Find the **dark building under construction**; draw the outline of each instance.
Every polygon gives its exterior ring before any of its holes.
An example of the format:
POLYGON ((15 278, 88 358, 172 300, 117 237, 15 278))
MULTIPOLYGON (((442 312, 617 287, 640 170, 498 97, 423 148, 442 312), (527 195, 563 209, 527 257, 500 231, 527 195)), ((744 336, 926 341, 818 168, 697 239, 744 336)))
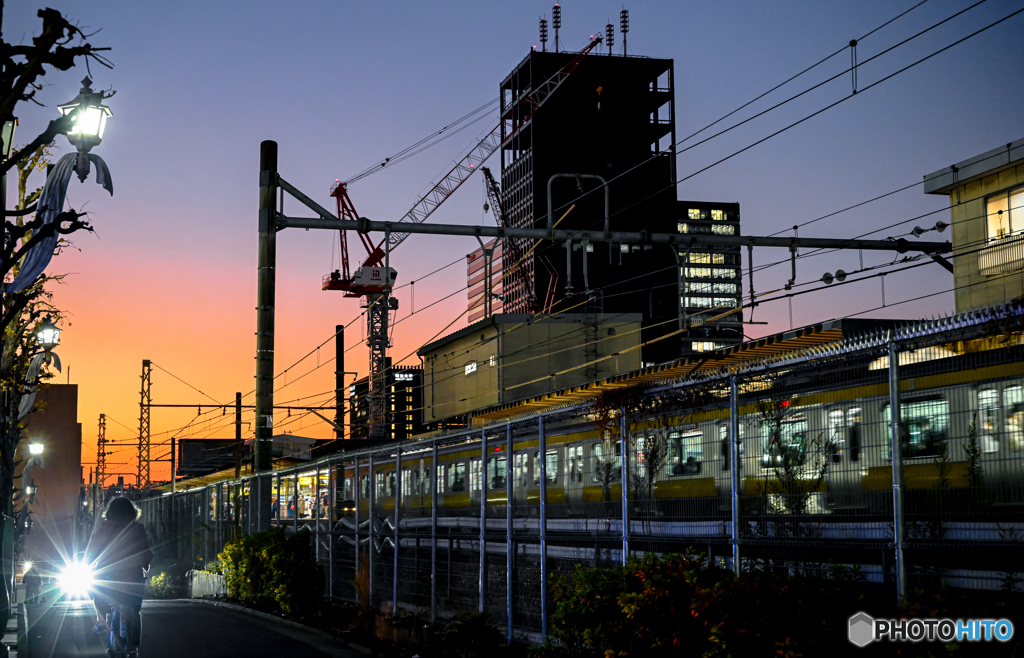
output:
MULTIPOLYGON (((601 55, 589 54, 518 133, 502 145, 501 154, 501 197, 507 226, 537 228, 556 225, 562 229, 739 234, 739 204, 681 202, 676 200, 674 66, 672 59, 601 55)), ((643 363, 656 363, 742 341, 740 312, 729 314, 727 309, 740 306, 740 249, 677 249, 667 245, 629 245, 575 242, 570 246, 545 242, 529 253, 533 241, 507 239, 504 246, 502 304, 504 313, 564 312, 614 314, 640 313, 643 317, 643 363), (681 322, 700 325, 680 333, 681 322)), ((502 115, 511 110, 505 125, 518 125, 519 100, 570 62, 577 54, 533 51, 500 84, 502 115)))

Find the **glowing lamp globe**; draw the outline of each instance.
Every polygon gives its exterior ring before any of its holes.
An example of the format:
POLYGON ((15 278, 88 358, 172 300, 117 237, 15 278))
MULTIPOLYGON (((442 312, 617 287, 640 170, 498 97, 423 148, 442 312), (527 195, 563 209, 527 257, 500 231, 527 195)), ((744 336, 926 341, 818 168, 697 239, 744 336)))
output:
POLYGON ((39 455, 43 454, 44 450, 44 444, 36 442, 29 444, 29 451, 30 455, 39 455))
POLYGON ((103 93, 94 91, 91 87, 91 79, 87 77, 82 80, 83 87, 78 95, 68 103, 57 106, 61 113, 66 116, 72 115, 73 126, 67 133, 68 140, 81 152, 87 153, 92 147, 98 145, 102 140, 107 120, 112 115, 109 108, 103 104, 103 93))
POLYGON ((49 351, 56 347, 59 341, 61 330, 54 325, 51 318, 47 316, 36 329, 36 336, 40 345, 44 350, 49 351))

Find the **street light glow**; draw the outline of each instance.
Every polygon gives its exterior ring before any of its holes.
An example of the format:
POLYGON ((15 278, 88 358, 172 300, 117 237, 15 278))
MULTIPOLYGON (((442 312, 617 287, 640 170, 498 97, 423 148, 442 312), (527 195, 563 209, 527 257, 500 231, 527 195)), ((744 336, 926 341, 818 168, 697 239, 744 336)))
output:
POLYGON ((29 453, 32 455, 39 455, 43 454, 44 450, 44 444, 37 442, 29 444, 29 453))
POLYGON ((59 337, 62 332, 52 321, 52 317, 48 316, 38 325, 36 332, 37 339, 41 347, 47 351, 51 350, 56 347, 59 341, 59 337))
POLYGON ((71 115, 74 126, 67 133, 68 140, 78 148, 80 152, 87 152, 94 146, 101 142, 105 131, 106 121, 112 114, 107 106, 102 103, 104 96, 102 92, 94 92, 91 87, 91 79, 87 77, 82 81, 83 86, 78 95, 68 103, 58 106, 59 111, 65 116, 71 115))

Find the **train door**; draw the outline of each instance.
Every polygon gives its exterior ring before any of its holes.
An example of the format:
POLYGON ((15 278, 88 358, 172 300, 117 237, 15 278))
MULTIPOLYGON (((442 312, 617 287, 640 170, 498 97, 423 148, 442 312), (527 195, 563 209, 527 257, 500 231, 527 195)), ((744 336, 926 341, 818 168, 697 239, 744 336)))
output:
POLYGON ((567 445, 565 449, 564 477, 566 501, 570 512, 582 512, 582 492, 584 469, 584 446, 581 442, 567 445))
POLYGON ((481 483, 482 479, 481 466, 481 462, 480 458, 472 458, 470 461, 470 501, 474 509, 478 509, 480 502, 482 491, 481 483))
POLYGON ((518 501, 522 503, 526 502, 527 493, 531 486, 531 480, 529 458, 529 453, 525 450, 521 450, 514 453, 513 462, 513 490, 514 502, 518 501))

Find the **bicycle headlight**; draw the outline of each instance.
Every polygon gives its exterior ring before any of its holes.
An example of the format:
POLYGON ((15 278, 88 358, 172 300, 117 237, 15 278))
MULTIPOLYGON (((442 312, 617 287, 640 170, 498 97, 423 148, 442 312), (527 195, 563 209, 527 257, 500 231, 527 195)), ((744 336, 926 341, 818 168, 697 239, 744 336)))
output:
POLYGON ((73 597, 88 598, 95 582, 93 569, 88 564, 76 561, 65 565, 58 574, 58 583, 62 592, 73 597))

